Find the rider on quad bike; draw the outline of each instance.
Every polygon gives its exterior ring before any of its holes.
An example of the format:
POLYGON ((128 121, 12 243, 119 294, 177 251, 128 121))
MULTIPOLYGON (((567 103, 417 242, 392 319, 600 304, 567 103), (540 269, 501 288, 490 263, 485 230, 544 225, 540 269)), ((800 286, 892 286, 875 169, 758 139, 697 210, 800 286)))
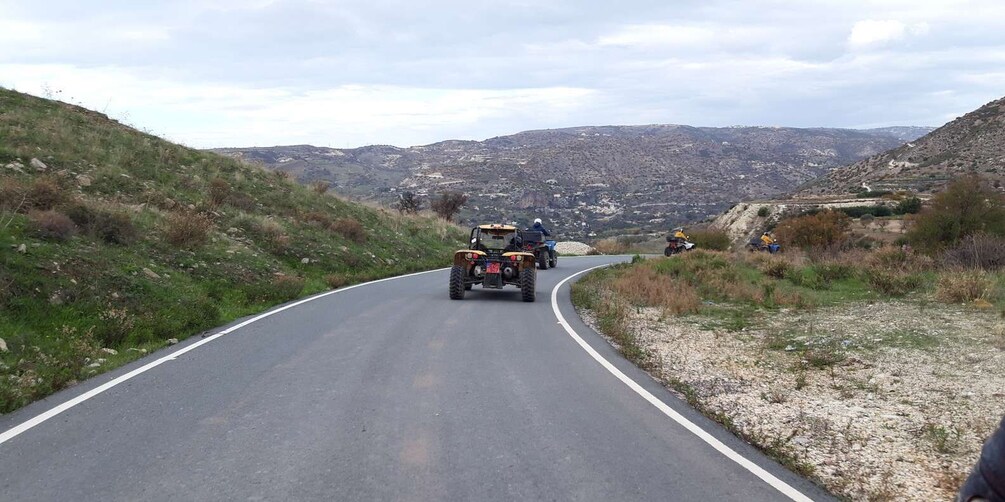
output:
POLYGON ((683 227, 678 227, 673 230, 671 234, 667 236, 667 246, 664 253, 666 257, 689 249, 695 245, 687 241, 689 238, 684 232, 683 227))

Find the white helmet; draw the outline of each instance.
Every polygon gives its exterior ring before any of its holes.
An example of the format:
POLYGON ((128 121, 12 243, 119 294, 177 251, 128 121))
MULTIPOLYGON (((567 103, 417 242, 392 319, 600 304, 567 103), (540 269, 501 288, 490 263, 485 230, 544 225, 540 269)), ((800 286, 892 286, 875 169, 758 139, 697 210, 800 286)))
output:
POLYGON ((539 218, 536 218, 534 221, 535 224, 541 224, 542 222, 543 221, 539 218))

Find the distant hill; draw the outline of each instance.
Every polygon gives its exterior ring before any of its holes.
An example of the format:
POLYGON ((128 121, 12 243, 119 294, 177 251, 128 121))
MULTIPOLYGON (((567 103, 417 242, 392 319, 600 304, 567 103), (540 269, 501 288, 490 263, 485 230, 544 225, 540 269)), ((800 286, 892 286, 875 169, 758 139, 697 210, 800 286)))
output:
POLYGON ((445 265, 467 235, 452 225, 429 217, 401 216, 344 200, 295 183, 283 175, 212 153, 186 148, 132 129, 89 110, 0 88, 0 414, 172 342, 297 297, 356 282, 445 265))
POLYGON ((798 191, 799 196, 840 195, 861 191, 866 187, 872 190, 909 190, 925 193, 942 188, 954 175, 973 171, 1000 183, 1005 176, 1005 97, 991 102, 945 125, 914 141, 833 171, 798 191))
POLYGON ((465 191, 472 198, 461 216, 464 221, 527 221, 538 215, 569 238, 623 228, 664 228, 675 223, 696 220, 720 212, 740 200, 762 198, 786 192, 837 167, 880 153, 901 144, 900 136, 910 133, 909 129, 858 130, 763 127, 708 128, 671 125, 585 127, 531 131, 479 141, 448 141, 417 147, 372 146, 350 149, 321 148, 307 145, 218 149, 214 151, 293 174, 302 182, 329 180, 337 192, 386 204, 393 202, 401 192, 411 190, 427 196, 449 190, 465 191))
POLYGON ((913 141, 931 132, 936 129, 935 127, 909 126, 891 126, 889 127, 862 129, 865 132, 882 135, 889 135, 903 142, 913 141))

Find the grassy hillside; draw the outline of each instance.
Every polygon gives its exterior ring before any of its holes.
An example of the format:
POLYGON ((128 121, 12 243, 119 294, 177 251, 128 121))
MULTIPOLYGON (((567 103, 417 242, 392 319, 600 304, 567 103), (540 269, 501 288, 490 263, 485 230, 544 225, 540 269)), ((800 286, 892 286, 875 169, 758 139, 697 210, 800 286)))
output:
POLYGON ((325 186, 305 187, 285 177, 218 155, 186 148, 128 128, 100 114, 74 106, 0 89, 0 340, 0 413, 9 411, 160 346, 291 299, 356 282, 447 265, 450 252, 463 242, 463 231, 434 218, 397 215, 325 195, 325 186))

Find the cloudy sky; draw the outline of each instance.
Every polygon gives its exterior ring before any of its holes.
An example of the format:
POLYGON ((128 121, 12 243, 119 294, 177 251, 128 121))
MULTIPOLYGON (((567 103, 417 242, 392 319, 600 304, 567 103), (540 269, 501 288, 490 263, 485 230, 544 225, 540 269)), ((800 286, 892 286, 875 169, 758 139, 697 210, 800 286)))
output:
POLYGON ((449 138, 480 139, 524 130, 584 125, 671 123, 711 126, 756 125, 867 127, 890 125, 938 125, 1005 94, 1005 2, 998 0, 616 0, 423 1, 407 0, 148 0, 142 1, 0 0, 0 86, 80 104, 167 138, 197 147, 299 144, 345 147, 373 144, 418 145, 449 138))

